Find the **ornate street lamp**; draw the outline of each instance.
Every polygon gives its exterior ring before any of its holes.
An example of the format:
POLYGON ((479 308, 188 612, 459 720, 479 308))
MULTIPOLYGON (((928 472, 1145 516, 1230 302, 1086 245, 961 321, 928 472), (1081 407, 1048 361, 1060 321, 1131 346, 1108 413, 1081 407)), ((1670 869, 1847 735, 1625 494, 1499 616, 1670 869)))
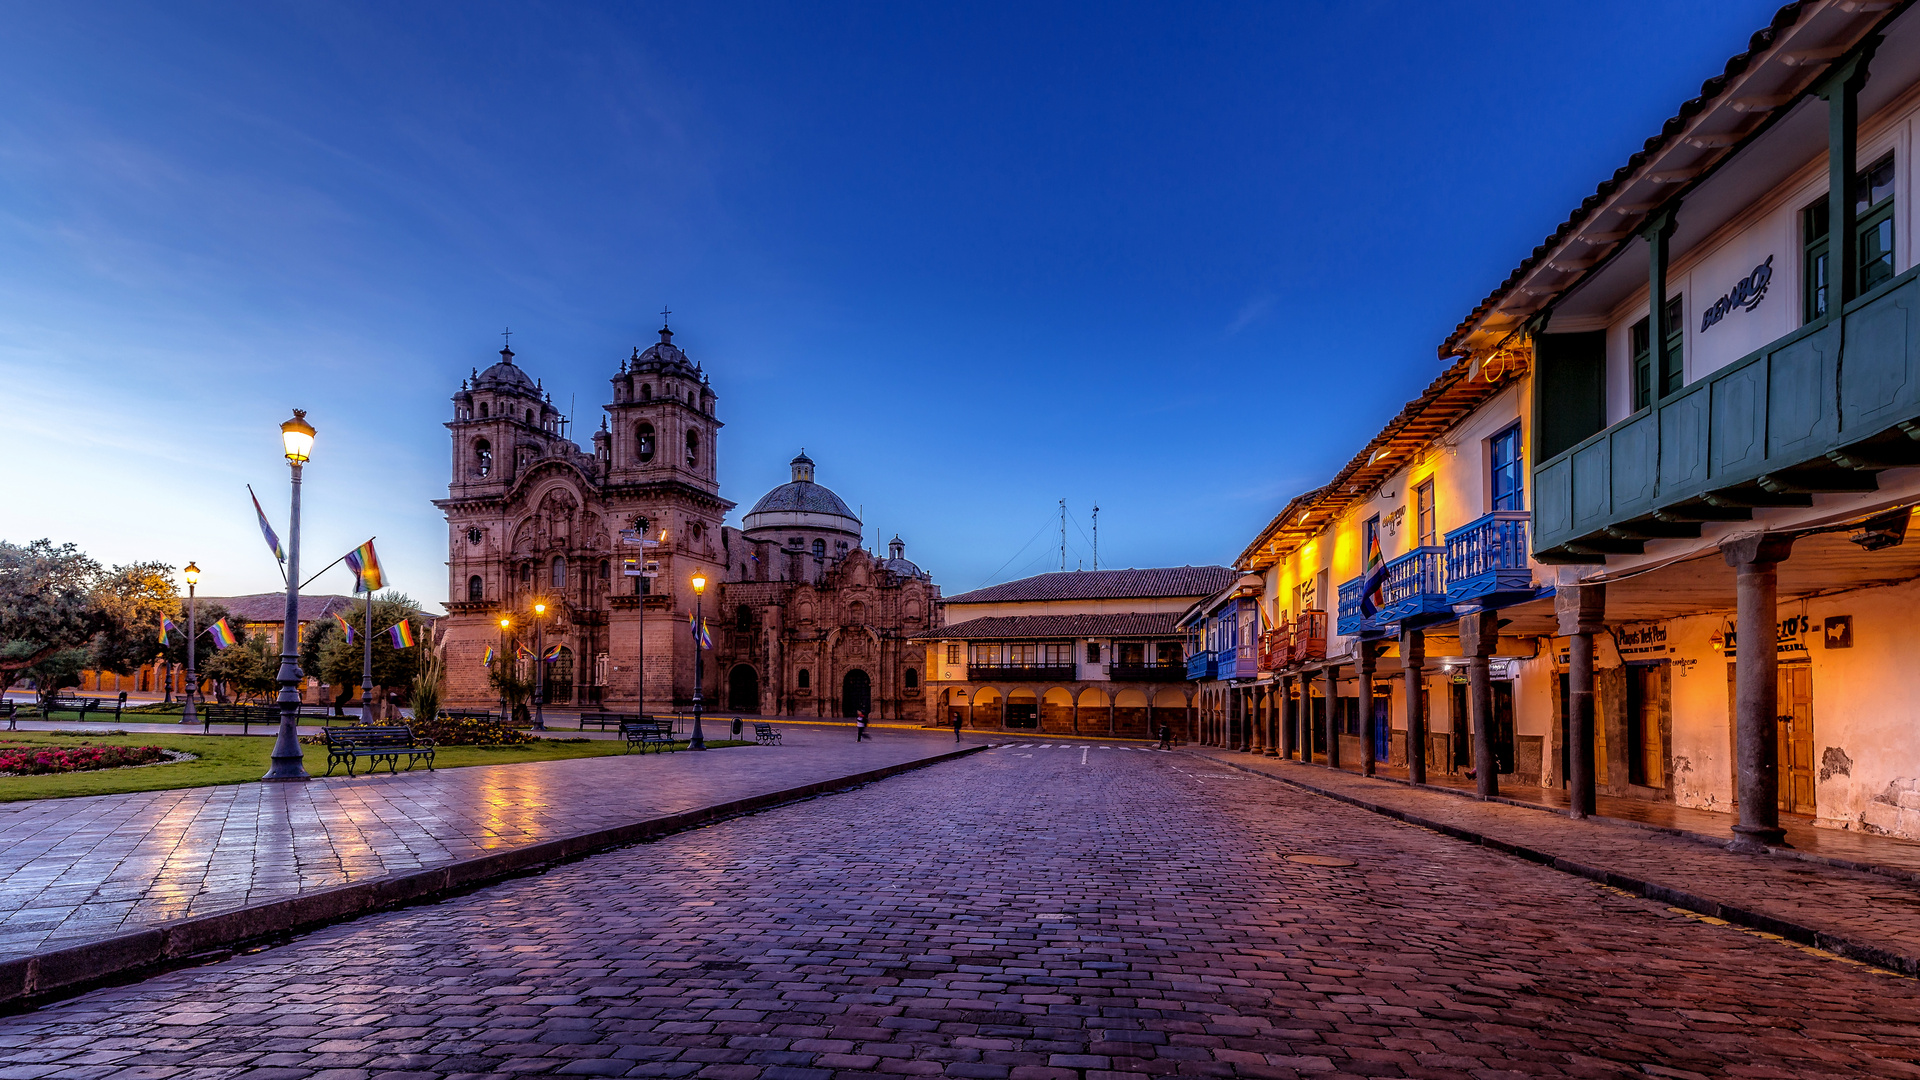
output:
POLYGON ((509 713, 507 678, 509 655, 507 648, 507 634, 512 621, 509 617, 503 616, 498 620, 501 632, 499 657, 500 673, 501 710, 500 715, 502 724, 509 724, 512 718, 509 713))
POLYGON ((316 430, 306 422, 304 410, 295 409, 292 418, 281 425, 284 451, 291 468, 291 502, 287 566, 287 588, 281 662, 277 675, 279 685, 278 702, 281 718, 268 772, 262 779, 269 781, 303 781, 311 778, 305 769, 297 730, 300 699, 298 688, 300 673, 298 666, 298 612, 301 486, 303 464, 309 460, 316 430))
POLYGON ((544 602, 537 602, 532 606, 536 617, 536 632, 535 663, 536 684, 534 694, 534 730, 545 731, 543 709, 545 686, 545 659, 543 642, 544 620, 546 609, 544 602))
POLYGON ((183 577, 189 588, 189 633, 187 647, 186 696, 183 711, 183 725, 190 725, 196 722, 196 707, 193 695, 197 687, 196 661, 197 607, 195 593, 200 571, 195 563, 189 562, 183 571, 183 577))
POLYGON ((696 594, 696 610, 693 628, 693 642, 695 649, 695 683, 693 689, 693 726, 689 750, 707 750, 703 737, 702 722, 703 650, 701 636, 703 611, 702 600, 707 578, 697 571, 690 581, 696 594))

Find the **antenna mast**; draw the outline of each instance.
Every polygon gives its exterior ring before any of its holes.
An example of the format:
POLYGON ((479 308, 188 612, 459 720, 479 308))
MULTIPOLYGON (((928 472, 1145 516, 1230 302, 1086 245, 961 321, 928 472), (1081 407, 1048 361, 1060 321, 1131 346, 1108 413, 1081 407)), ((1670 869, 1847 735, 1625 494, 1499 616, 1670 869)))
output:
POLYGON ((1096 503, 1092 509, 1092 553, 1093 569, 1098 572, 1098 518, 1099 508, 1096 503))
POLYGON ((1060 571, 1065 572, 1066 550, 1066 499, 1059 499, 1060 513, 1060 571))

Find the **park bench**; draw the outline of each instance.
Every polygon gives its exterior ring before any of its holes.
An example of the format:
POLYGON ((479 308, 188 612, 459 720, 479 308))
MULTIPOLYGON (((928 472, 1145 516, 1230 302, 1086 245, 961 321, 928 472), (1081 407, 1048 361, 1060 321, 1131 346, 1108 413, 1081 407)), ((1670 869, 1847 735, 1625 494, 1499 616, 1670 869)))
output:
POLYGON ((756 741, 760 745, 781 745, 782 736, 781 732, 768 723, 755 723, 755 730, 756 741))
POLYGON ((8 730, 17 730, 18 707, 16 703, 8 701, 9 702, 0 702, 0 713, 5 715, 8 730))
POLYGON ((648 721, 652 719, 642 714, 636 714, 600 711, 580 713, 578 730, 584 730, 585 726, 592 724, 604 732, 609 726, 618 727, 628 723, 648 721))
POLYGON ((435 746, 432 740, 416 739, 410 728, 404 725, 384 726, 365 726, 328 727, 324 733, 328 754, 328 776, 338 764, 345 763, 351 776, 355 775, 355 762, 361 758, 371 759, 370 772, 376 770, 380 760, 388 760, 391 774, 397 772, 397 758, 402 755, 409 756, 409 771, 418 759, 424 756, 428 769, 432 772, 435 746))
POLYGON ((626 741, 626 752, 630 753, 636 745, 644 752, 649 748, 657 750, 674 750, 678 748, 672 732, 672 724, 667 721, 637 716, 630 716, 620 724, 620 733, 626 741))
POLYGON ((281 715, 277 706, 246 704, 227 704, 211 703, 198 706, 198 711, 203 721, 203 733, 209 733, 212 723, 239 723, 245 735, 251 722, 278 725, 281 715))
POLYGON ((123 691, 117 700, 112 699, 85 697, 77 694, 56 692, 41 709, 43 718, 50 720, 53 712, 75 712, 83 722, 90 712, 101 711, 111 705, 115 719, 119 720, 126 701, 126 695, 123 691))

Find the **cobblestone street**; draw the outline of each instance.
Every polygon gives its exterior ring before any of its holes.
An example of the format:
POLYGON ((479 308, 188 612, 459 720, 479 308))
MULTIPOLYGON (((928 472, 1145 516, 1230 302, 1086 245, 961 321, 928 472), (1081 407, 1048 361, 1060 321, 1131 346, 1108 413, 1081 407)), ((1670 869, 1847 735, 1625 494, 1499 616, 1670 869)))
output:
POLYGON ((620 850, 457 898, 335 926, 282 947, 69 1000, 0 1022, 0 1077, 363 1077, 549 1073, 758 1080, 917 1075, 992 1080, 1098 1080, 1119 1074, 1477 1077, 1914 1076, 1920 1073, 1920 983, 1680 913, 1192 756, 1075 745, 1003 747, 858 789, 620 850))

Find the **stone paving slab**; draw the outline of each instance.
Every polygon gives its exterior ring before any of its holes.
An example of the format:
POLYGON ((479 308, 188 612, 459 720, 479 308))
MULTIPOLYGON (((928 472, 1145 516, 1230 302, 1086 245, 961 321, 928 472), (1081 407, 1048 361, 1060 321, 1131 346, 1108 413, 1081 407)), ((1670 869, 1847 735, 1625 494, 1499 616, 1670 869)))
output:
POLYGON ((446 1080, 523 1075, 779 1080, 1138 1080, 1155 1077, 1347 1080, 1361 1076, 1450 1080, 1914 1077, 1920 1070, 1920 994, 1913 980, 1667 911, 1663 906, 1187 755, 1041 744, 1000 748, 850 792, 599 855, 459 896, 329 927, 277 948, 92 993, 0 1021, 0 1078, 214 1080, 446 1080), (1353 865, 1303 864, 1300 853, 1353 865))
POLYGON ((1187 755, 1286 783, 1707 915, 1769 931, 1852 958, 1912 975, 1920 974, 1920 887, 1907 880, 1784 856, 1738 854, 1699 839, 1596 818, 1578 822, 1562 815, 1501 801, 1484 801, 1299 762, 1192 745, 1183 749, 1187 755))
MULTIPOLYGON (((7 964, 203 918, 282 906, 273 917, 227 921, 228 943, 289 918, 338 917, 326 895, 360 883, 394 880, 423 871, 788 792, 952 753, 952 738, 885 731, 858 743, 843 733, 796 727, 785 731, 785 744, 474 767, 328 778, 292 784, 246 784, 0 804, 0 1000, 35 989, 6 983, 35 980, 34 970, 7 964)), ((151 952, 153 943, 130 940, 127 949, 151 952)), ((41 970, 37 989, 55 985, 50 972, 41 970)), ((207 948, 223 944, 214 932, 201 943, 207 948)), ((73 961, 95 964, 97 950, 73 961)), ((417 895, 418 881, 402 890, 417 895)))

